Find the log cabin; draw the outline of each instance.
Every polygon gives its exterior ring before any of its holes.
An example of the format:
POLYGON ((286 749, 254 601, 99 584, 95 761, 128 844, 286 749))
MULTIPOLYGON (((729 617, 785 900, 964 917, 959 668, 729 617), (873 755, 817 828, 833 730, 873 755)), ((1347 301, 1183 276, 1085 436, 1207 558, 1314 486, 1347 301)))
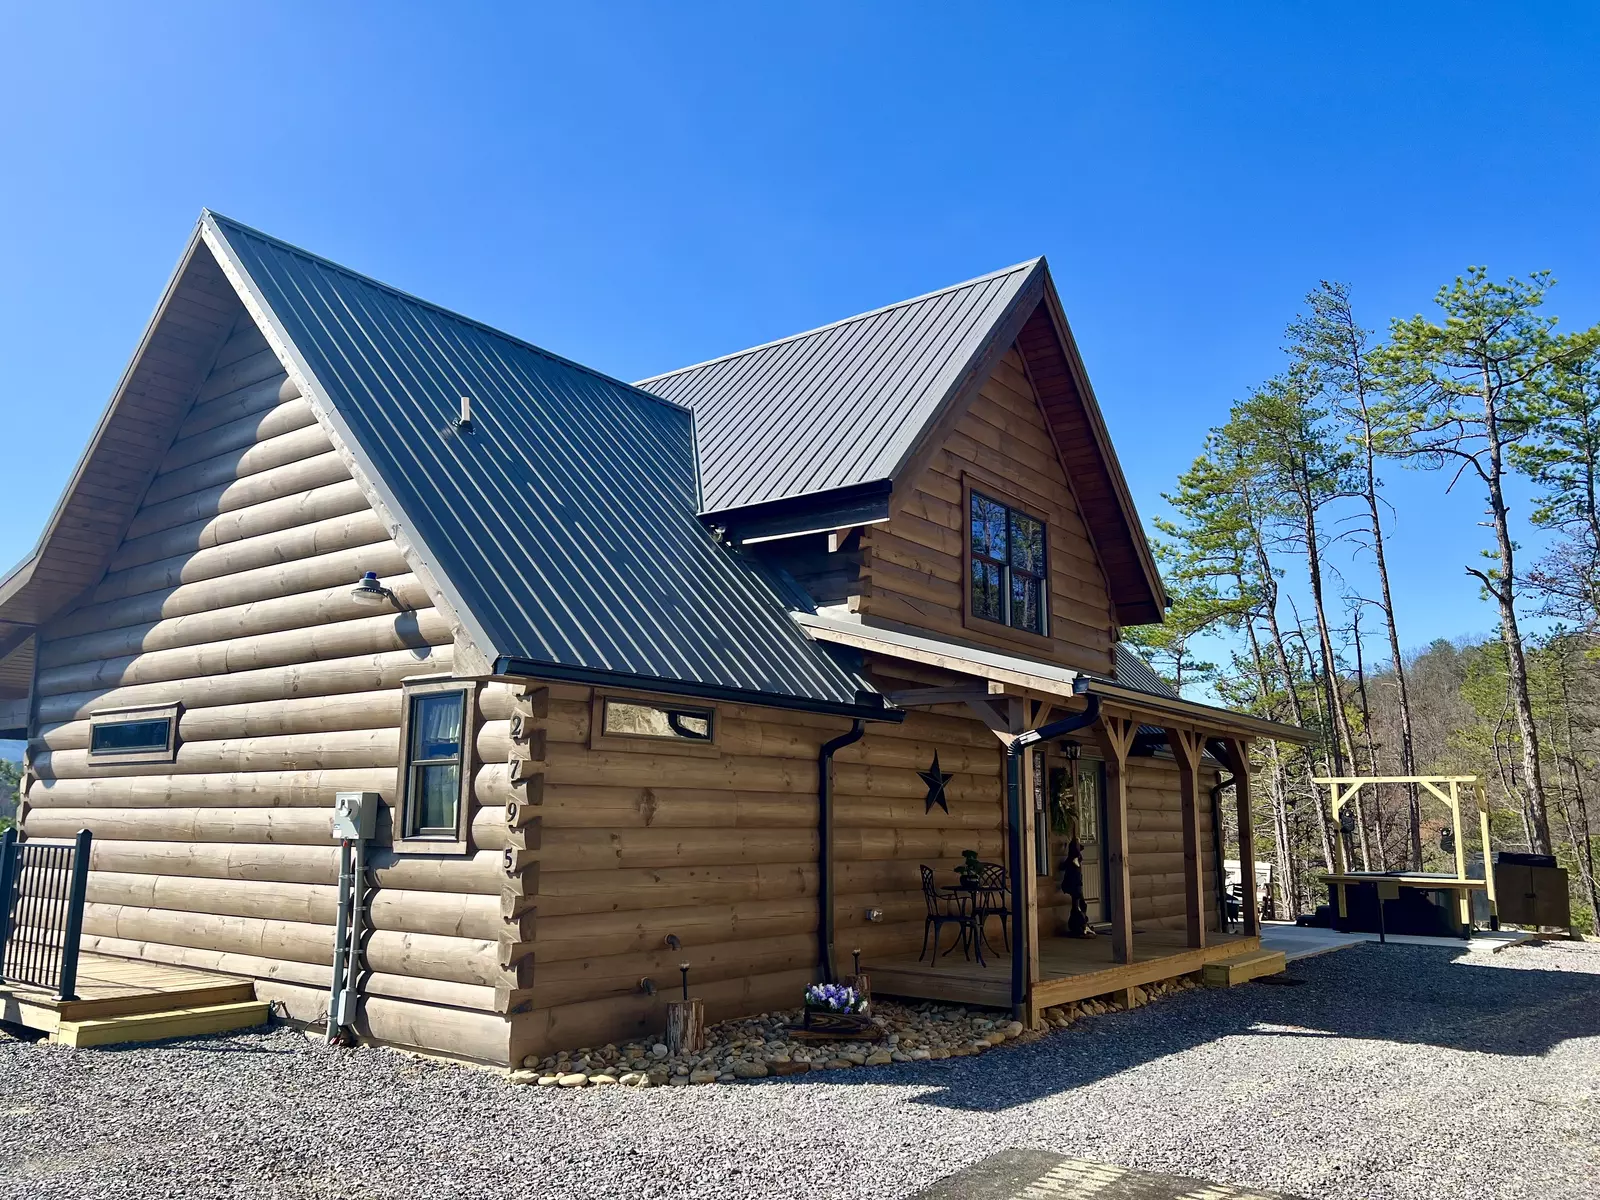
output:
POLYGON ((684 963, 709 1020, 796 1006, 804 989, 858 954, 878 993, 995 1005, 1034 1021, 1046 1005, 1186 973, 1259 944, 1254 912, 1230 927, 1220 891, 1225 786, 1244 862, 1251 859, 1250 740, 1304 737, 1299 730, 1183 699, 1120 641, 1123 628, 1162 621, 1164 588, 1043 258, 785 339, 630 385, 205 211, 36 550, 0 583, 0 728, 27 743, 19 813, 25 839, 94 834, 81 934, 84 952, 246 979, 291 1020, 319 1022, 328 1010, 339 863, 330 817, 335 792, 377 793, 382 813, 366 868, 356 1032, 374 1041, 503 1066, 558 1049, 656 1036, 684 963), (1012 919, 982 967, 959 951, 918 956, 925 934, 924 864, 948 887, 965 851, 1005 869, 1012 919), (1085 918, 1102 936, 1072 940, 1057 874, 1070 837, 1083 846, 1085 918))

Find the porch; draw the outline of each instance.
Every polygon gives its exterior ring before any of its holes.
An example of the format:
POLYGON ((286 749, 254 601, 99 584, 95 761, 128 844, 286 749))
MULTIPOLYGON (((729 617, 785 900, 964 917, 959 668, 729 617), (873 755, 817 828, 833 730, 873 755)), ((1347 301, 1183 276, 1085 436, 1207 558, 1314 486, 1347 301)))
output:
MULTIPOLYGON (((1130 961, 1118 961, 1111 937, 1087 939, 1045 937, 1038 944, 1038 972, 1032 987, 1033 1009, 1037 1010, 1165 980, 1199 971, 1206 965, 1258 950, 1260 936, 1211 932, 1202 947, 1190 947, 1184 931, 1136 930, 1132 936, 1130 961)), ((936 962, 901 959, 864 963, 874 994, 1001 1008, 1012 1007, 1012 967, 1009 953, 985 954, 986 966, 962 957, 959 948, 936 962)))
POLYGON ((231 1031, 266 1023, 268 1003, 256 1000, 253 981, 189 968, 83 952, 79 957, 74 999, 62 999, 53 989, 0 980, 0 1020, 48 1034, 50 1040, 74 1046, 107 1045, 231 1031))

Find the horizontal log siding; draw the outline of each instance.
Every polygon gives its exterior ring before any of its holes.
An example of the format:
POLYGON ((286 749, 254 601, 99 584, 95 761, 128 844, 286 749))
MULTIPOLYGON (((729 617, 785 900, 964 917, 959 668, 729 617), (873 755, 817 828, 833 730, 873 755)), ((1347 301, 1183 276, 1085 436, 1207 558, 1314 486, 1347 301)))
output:
POLYGON ((1019 356, 1014 348, 1005 355, 922 472, 904 488, 896 485, 889 521, 863 530, 860 610, 866 614, 1020 654, 1101 672, 1111 670, 1115 630, 1104 574, 1019 356), (1045 519, 1049 532, 1051 637, 1047 640, 1009 638, 1003 630, 963 624, 967 514, 963 510, 962 475, 978 486, 1045 519))
MULTIPOLYGON (((925 864, 935 868, 940 886, 950 887, 963 850, 974 849, 983 861, 1005 862, 1004 761, 999 741, 987 726, 955 709, 912 711, 902 727, 871 726, 861 742, 838 752, 835 797, 838 861, 835 888, 837 967, 849 971, 852 951, 860 948, 867 961, 915 957, 921 948, 926 912, 918 866, 925 864), (929 768, 936 750, 942 771, 953 776, 946 788, 949 811, 926 807, 927 785, 917 773, 929 768), (883 911, 883 920, 869 923, 866 912, 875 908, 883 911)), ((943 939, 947 947, 955 932, 946 927, 943 939)))
MULTIPOLYGON (((331 837, 331 793, 341 789, 376 791, 393 802, 404 677, 449 670, 451 634, 302 398, 284 395, 284 373, 253 327, 234 336, 186 419, 109 569, 83 605, 54 622, 40 637, 37 722, 29 748, 36 775, 26 797, 25 826, 35 836, 67 836, 86 826, 96 834, 85 919, 86 946, 97 951, 244 974, 301 1020, 325 1013, 334 935, 338 853, 331 837), (176 763, 92 766, 87 752, 92 711, 173 700, 184 704, 176 763), (405 606, 401 613, 351 603, 348 591, 363 570, 377 570, 405 606)), ((496 1010, 507 787, 502 749, 492 799, 474 813, 474 854, 432 859, 375 851, 367 1031, 384 1040, 498 1062, 508 1058, 508 1022, 496 1010)))
MULTIPOLYGON (((679 962, 689 961, 691 993, 705 1000, 709 1021, 796 1004, 804 987, 815 978, 817 865, 816 761, 822 742, 848 728, 841 721, 755 707, 717 705, 715 750, 642 740, 591 742, 592 691, 551 684, 543 731, 543 784, 531 1011, 517 1015, 514 1043, 526 1053, 661 1035, 667 1001, 679 992, 679 962), (647 977, 658 987, 653 997, 639 987, 647 977)), ((491 719, 483 725, 477 745, 485 763, 504 763, 511 741, 509 721, 491 719)), ((506 786, 504 767, 484 767, 483 796, 506 786)), ((485 710, 492 715, 500 700, 489 698, 485 710)))

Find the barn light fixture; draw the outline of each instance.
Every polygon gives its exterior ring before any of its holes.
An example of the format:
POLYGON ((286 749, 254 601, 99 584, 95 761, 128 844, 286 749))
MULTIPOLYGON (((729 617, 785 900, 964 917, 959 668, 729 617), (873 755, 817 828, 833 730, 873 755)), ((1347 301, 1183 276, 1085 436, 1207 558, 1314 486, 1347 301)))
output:
POLYGON ((367 571, 351 591, 351 597, 356 603, 369 606, 383 604, 386 600, 394 603, 396 599, 392 591, 381 584, 375 572, 367 571))

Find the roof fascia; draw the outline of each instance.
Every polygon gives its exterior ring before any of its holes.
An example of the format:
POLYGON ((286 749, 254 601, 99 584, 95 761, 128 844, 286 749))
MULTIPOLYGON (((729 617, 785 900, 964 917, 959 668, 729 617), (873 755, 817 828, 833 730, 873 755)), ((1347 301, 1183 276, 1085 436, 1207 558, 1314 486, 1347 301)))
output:
POLYGON ((1047 270, 1044 274, 1043 301, 1081 396, 1086 416, 1109 475, 1150 591, 1159 613, 1164 613, 1168 603, 1168 597, 1129 487, 1113 445, 1078 346, 1047 270))
POLYGON ((230 244, 226 232, 208 210, 201 216, 201 234, 242 302, 297 387, 399 549, 436 606, 447 616, 455 637, 453 672, 457 677, 479 677, 494 674, 493 663, 502 656, 432 554, 344 418, 230 244))
MULTIPOLYGON (((73 473, 58 499, 32 552, 0 581, 0 620, 7 604, 17 596, 31 579, 61 521, 68 502, 84 481, 105 437, 111 421, 145 354, 166 316, 183 278, 202 242, 202 222, 197 222, 173 271, 98 421, 93 434, 73 473)), ((150 465, 149 478, 153 478, 160 464, 159 455, 150 465)), ((119 544, 125 531, 125 527, 116 538, 119 544)))

